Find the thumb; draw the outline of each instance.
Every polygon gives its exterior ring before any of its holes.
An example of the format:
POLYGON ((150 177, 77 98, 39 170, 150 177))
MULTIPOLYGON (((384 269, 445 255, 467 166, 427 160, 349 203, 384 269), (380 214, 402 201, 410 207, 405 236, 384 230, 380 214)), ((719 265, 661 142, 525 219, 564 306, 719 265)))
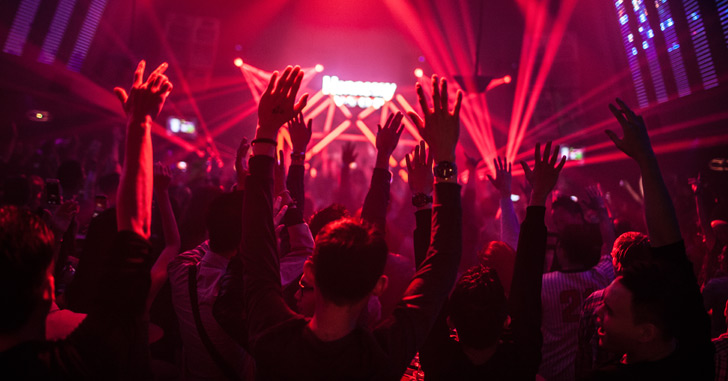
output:
POLYGON ((618 148, 621 144, 621 139, 619 139, 617 135, 613 131, 609 130, 605 130, 606 135, 607 135, 618 148))
POLYGON ((419 131, 421 132, 424 127, 424 123, 418 114, 414 112, 410 111, 411 112, 407 112, 408 115, 419 131))
POLYGON ((123 108, 128 98, 128 96, 125 90, 119 87, 115 87, 113 90, 114 93, 121 103, 123 108))

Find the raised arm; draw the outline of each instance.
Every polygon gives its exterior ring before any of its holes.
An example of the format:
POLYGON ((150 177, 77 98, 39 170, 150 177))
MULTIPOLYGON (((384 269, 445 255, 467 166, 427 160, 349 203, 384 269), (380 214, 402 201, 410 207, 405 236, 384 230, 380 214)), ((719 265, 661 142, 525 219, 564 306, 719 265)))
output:
POLYGON ((248 174, 248 154, 250 147, 250 145, 246 137, 243 137, 240 143, 236 152, 235 164, 236 176, 236 183, 233 190, 244 190, 245 186, 245 181, 248 174))
POLYGON ((181 246, 181 241, 168 190, 171 179, 171 172, 168 167, 160 163, 156 163, 154 167, 154 194, 159 208, 165 242, 165 247, 153 265, 151 272, 151 285, 149 294, 147 300, 147 311, 149 309, 159 291, 167 280, 167 267, 169 263, 180 250, 181 246))
POLYGON ((305 206, 305 193, 304 182, 305 166, 304 168, 306 151, 312 135, 312 118, 305 122, 301 112, 288 123, 288 128, 293 148, 290 155, 291 160, 286 181, 286 185, 299 210, 303 213, 305 206))
POLYGON ((339 187, 336 196, 336 201, 346 207, 351 212, 355 211, 356 206, 353 205, 351 174, 351 165, 356 162, 356 159, 358 155, 356 151, 356 146, 351 142, 346 142, 342 147, 342 165, 339 180, 339 187))
MULTIPOLYGON (((442 307, 455 280, 462 249, 462 213, 460 201, 460 189, 454 169, 455 151, 459 134, 459 112, 463 94, 459 91, 452 112, 448 101, 447 82, 433 75, 433 108, 429 108, 422 87, 417 83, 417 92, 424 115, 424 120, 413 112, 409 114, 430 148, 433 159, 440 166, 435 178, 435 188, 432 219, 432 231, 428 255, 421 264, 403 298, 393 314, 395 320, 390 329, 386 330, 389 334, 385 340, 398 349, 389 352, 402 355, 396 359, 403 372, 407 364, 424 342, 442 307)), ((383 335, 385 331, 379 331, 374 334, 383 335)))
POLYGON ((509 308, 514 341, 518 348, 519 364, 523 365, 519 371, 522 376, 517 379, 533 379, 537 373, 541 358, 542 335, 541 330, 541 294, 543 270, 546 250, 547 230, 544 221, 546 200, 555 185, 566 158, 564 157, 557 163, 559 156, 559 145, 551 151, 551 142, 548 142, 541 156, 539 143, 535 149, 535 159, 533 171, 525 162, 521 162, 527 180, 532 187, 532 192, 526 218, 521 226, 509 300, 509 308))
POLYGON ((499 201, 501 212, 501 219, 500 224, 501 226, 500 239, 515 249, 518 242, 520 228, 511 197, 512 190, 512 174, 511 176, 512 163, 506 161, 505 158, 498 157, 497 160, 493 159, 495 170, 495 178, 488 174, 488 178, 491 183, 498 191, 500 196, 499 201))
POLYGON ((135 71, 133 84, 129 93, 118 87, 113 89, 128 116, 125 156, 117 198, 117 223, 119 231, 133 231, 148 240, 150 233, 153 174, 153 157, 151 135, 152 120, 159 114, 166 99, 172 89, 172 85, 163 73, 167 67, 167 62, 162 64, 150 74, 146 82, 142 82, 145 66, 145 61, 141 61, 135 71))
POLYGON ((651 243, 655 248, 678 242, 682 239, 680 234, 678 222, 674 207, 665 184, 655 155, 651 145, 646 126, 642 117, 637 115, 621 100, 617 99, 618 108, 610 104, 609 108, 621 126, 623 134, 621 139, 611 130, 605 131, 616 147, 633 159, 638 164, 643 180, 646 223, 651 243))
POLYGON ((250 159, 250 174, 246 181, 243 209, 243 224, 241 256, 244 279, 245 307, 250 337, 255 337, 262 330, 291 316, 282 296, 280 280, 280 269, 273 223, 273 169, 275 160, 276 140, 279 128, 288 121, 306 105, 307 95, 304 95, 298 103, 293 105, 304 74, 299 67, 293 68, 289 66, 278 80, 278 72, 273 74, 267 88, 261 97, 258 111, 259 123, 255 139, 252 143, 254 156, 250 159))
POLYGON ((378 227, 381 231, 385 231, 387 209, 390 195, 390 186, 391 174, 389 171, 389 160, 398 143, 400 137, 404 127, 401 123, 404 114, 398 112, 389 116, 384 127, 378 124, 378 133, 376 139, 377 154, 375 167, 372 173, 372 177, 370 187, 364 202, 361 215, 362 219, 378 227))
POLYGON ((408 171, 408 184, 412 194, 413 205, 417 208, 415 213, 416 223, 416 228, 414 232, 413 243, 416 269, 418 268, 426 257, 430 241, 432 212, 432 199, 433 183, 434 179, 432 171, 433 159, 432 155, 427 155, 424 141, 421 141, 415 148, 410 159, 410 155, 406 155, 406 163, 408 171))

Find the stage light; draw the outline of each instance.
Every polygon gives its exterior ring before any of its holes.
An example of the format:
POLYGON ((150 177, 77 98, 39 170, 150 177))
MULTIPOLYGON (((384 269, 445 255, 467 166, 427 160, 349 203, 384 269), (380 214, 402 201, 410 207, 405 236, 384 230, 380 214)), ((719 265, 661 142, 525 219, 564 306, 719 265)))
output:
POLYGON ((35 122, 47 122, 51 120, 51 116, 49 112, 48 111, 40 110, 29 110, 26 114, 26 116, 30 121, 35 122))
POLYGON ((503 79, 504 83, 508 84, 509 83, 512 81, 512 77, 509 75, 507 75, 503 77, 503 79))
POLYGON ((349 164, 349 168, 353 170, 357 168, 357 164, 356 162, 352 162, 349 164))
POLYGON ((242 58, 239 57, 234 59, 234 65, 239 68, 243 66, 244 62, 243 62, 242 58))
POLYGON ((420 68, 416 68, 414 71, 414 75, 418 78, 422 77, 424 73, 423 74, 423 70, 420 68))
POLYGON ((312 178, 316 178, 317 176, 317 169, 315 168, 311 168, 309 172, 309 173, 311 177, 312 178))
POLYGON ((185 172, 187 169, 187 163, 184 161, 180 161, 177 163, 177 167, 180 171, 185 172))
POLYGON ((321 72, 324 70, 324 66, 321 64, 316 64, 315 67, 315 71, 320 73, 321 72))

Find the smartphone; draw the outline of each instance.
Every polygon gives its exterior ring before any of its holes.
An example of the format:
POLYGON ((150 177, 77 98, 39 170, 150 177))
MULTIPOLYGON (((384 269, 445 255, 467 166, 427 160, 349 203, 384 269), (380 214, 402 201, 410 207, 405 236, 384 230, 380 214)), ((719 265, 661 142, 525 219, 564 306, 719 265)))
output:
POLYGON ((46 188, 46 199, 48 204, 57 205, 62 204, 62 200, 61 189, 60 183, 58 179, 46 179, 45 184, 46 182, 45 190, 46 188))
POLYGON ((95 205, 94 212, 92 217, 95 217, 104 211, 107 207, 107 196, 102 194, 95 196, 95 205))

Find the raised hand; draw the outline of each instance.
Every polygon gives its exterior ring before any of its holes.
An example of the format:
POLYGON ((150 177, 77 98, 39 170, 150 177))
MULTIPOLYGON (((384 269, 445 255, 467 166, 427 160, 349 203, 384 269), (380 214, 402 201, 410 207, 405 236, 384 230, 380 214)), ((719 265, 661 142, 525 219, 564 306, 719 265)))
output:
POLYGON ((290 120, 304 108, 307 104, 308 94, 304 94, 297 103, 294 103, 304 75, 299 66, 294 67, 288 66, 279 79, 277 71, 272 74, 268 85, 265 91, 260 98, 258 110, 259 127, 256 133, 256 138, 269 139, 275 139, 279 128, 285 123, 290 120))
POLYGON ((635 160, 640 162, 647 158, 654 157, 654 154, 643 118, 635 113, 621 100, 617 98, 616 101, 619 106, 619 109, 610 103, 609 108, 622 127, 623 135, 621 139, 612 130, 605 130, 605 132, 614 143, 616 147, 635 160))
POLYGON ((355 144, 351 142, 346 142, 342 147, 342 165, 347 168, 349 167, 351 163, 355 162, 358 154, 355 149, 355 144))
POLYGON ((584 203, 587 208, 596 211, 600 211, 606 209, 606 203, 599 185, 591 185, 586 188, 587 197, 584 203))
POLYGON ((158 194, 162 192, 167 192, 172 178, 170 169, 166 166, 160 162, 154 163, 153 175, 154 173, 153 181, 154 191, 158 194))
POLYGON ((535 149, 535 159, 533 171, 524 161, 520 162, 523 168, 526 179, 532 185, 532 193, 530 205, 544 206, 548 195, 556 184, 560 172, 566 161, 566 157, 562 156, 560 163, 556 164, 560 148, 558 144, 551 152, 551 147, 552 143, 549 140, 544 150, 542 159, 540 148, 540 144, 537 143, 535 149))
POLYGON ((167 76, 163 74, 169 65, 166 62, 162 64, 153 71, 145 82, 142 82, 146 63, 143 59, 139 63, 134 74, 134 78, 132 86, 128 94, 125 90, 119 87, 114 88, 114 92, 121 104, 128 118, 134 121, 142 122, 146 122, 147 115, 152 119, 156 118, 160 112, 166 99, 173 87, 167 76))
POLYGON ((512 177, 511 173, 512 167, 512 163, 506 161, 505 158, 497 157, 497 160, 493 159, 495 169, 495 173, 496 177, 494 179, 490 174, 486 176, 493 185, 500 193, 501 197, 510 197, 511 193, 512 177))
POLYGON ((416 87, 419 102, 424 114, 424 121, 416 112, 408 112, 409 116, 430 148, 430 152, 434 157, 434 162, 448 161, 455 162, 455 150, 459 135, 459 114, 462 101, 462 92, 458 90, 457 97, 453 110, 449 112, 449 98, 446 79, 439 80, 437 76, 433 75, 432 80, 433 94, 432 98, 433 108, 430 108, 421 85, 417 82, 416 87))
POLYGON ((420 193, 430 195, 433 190, 433 171, 432 173, 433 158, 431 154, 428 157, 425 147, 425 141, 420 141, 419 145, 415 147, 411 157, 409 155, 405 156, 408 173, 408 184, 413 195, 420 193))
POLYGON ((387 169, 390 156, 396 148, 404 127, 401 123, 403 116, 404 115, 400 112, 389 115, 384 127, 378 124, 378 132, 376 138, 377 157, 376 162, 376 167, 387 169))
POLYGON ((312 119, 309 119, 306 123, 304 120, 303 115, 300 111, 295 117, 290 120, 287 124, 293 148, 293 153, 305 153, 308 145, 312 136, 312 119))

